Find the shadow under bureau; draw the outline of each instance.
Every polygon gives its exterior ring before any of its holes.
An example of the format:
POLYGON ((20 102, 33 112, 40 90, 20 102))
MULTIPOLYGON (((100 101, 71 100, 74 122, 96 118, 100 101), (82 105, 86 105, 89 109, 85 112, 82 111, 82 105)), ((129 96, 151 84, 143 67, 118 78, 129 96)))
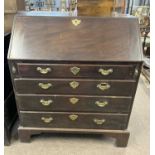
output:
POLYGON ((142 51, 139 33, 138 19, 131 17, 117 17, 113 18, 91 17, 53 17, 31 16, 25 16, 17 15, 14 20, 14 23, 8 57, 11 75, 15 93, 20 122, 19 130, 19 137, 21 141, 26 142, 30 140, 31 135, 46 132, 79 133, 85 133, 102 134, 116 138, 116 142, 118 146, 126 146, 128 141, 129 135, 127 128, 130 116, 135 95, 142 64, 142 51))

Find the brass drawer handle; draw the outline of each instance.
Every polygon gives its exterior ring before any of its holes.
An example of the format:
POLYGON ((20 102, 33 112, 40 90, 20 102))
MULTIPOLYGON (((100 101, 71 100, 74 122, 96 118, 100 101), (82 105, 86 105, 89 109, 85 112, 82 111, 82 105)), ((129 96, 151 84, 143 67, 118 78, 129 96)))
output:
POLYGON ((113 69, 112 68, 108 69, 102 69, 101 67, 98 71, 100 74, 105 76, 110 74, 113 73, 113 69))
POLYGON ((71 88, 75 89, 79 86, 79 82, 73 81, 69 83, 71 88))
POLYGON ((72 114, 73 115, 69 115, 69 119, 73 121, 75 121, 78 117, 78 115, 72 114))
POLYGON ((110 84, 106 83, 101 83, 97 85, 97 89, 98 88, 103 91, 109 89, 110 88, 110 84))
POLYGON ((51 123, 53 120, 53 118, 51 117, 41 117, 41 120, 45 123, 51 123))
POLYGON ((78 19, 74 19, 73 18, 72 23, 74 26, 78 26, 81 22, 82 21, 78 19))
POLYGON ((15 66, 12 66, 12 73, 15 74, 16 73, 16 69, 15 66))
POLYGON ((71 67, 70 70, 73 74, 73 75, 77 75, 80 71, 80 68, 75 66, 73 67, 71 67))
POLYGON ((40 72, 42 74, 48 74, 46 73, 51 72, 51 68, 49 68, 49 67, 44 69, 40 67, 36 67, 38 68, 36 70, 40 72))
POLYGON ((52 103, 54 102, 51 100, 47 100, 41 99, 40 102, 43 106, 48 106, 52 103))
POLYGON ((135 76, 138 76, 139 71, 137 70, 139 69, 135 69, 135 76))
POLYGON ((98 125, 103 125, 101 124, 105 123, 106 120, 104 119, 95 119, 97 118, 93 119, 94 123, 98 125))
POLYGON ((100 102, 102 101, 96 101, 95 104, 99 107, 105 107, 105 106, 109 104, 107 103, 109 102, 105 101, 100 102))
POLYGON ((69 100, 71 104, 75 104, 80 100, 77 98, 70 98, 69 100))
POLYGON ((50 83, 48 83, 44 84, 46 83, 40 83, 38 84, 40 88, 45 89, 45 90, 50 88, 51 86, 52 88, 52 84, 50 83))

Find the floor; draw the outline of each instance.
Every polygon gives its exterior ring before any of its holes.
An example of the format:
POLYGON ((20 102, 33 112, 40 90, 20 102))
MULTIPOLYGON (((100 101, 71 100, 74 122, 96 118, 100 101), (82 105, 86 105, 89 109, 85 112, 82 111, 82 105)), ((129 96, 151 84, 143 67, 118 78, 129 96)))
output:
POLYGON ((129 140, 128 147, 124 148, 119 148, 115 146, 115 140, 111 138, 105 137, 98 135, 97 136, 93 135, 72 135, 68 134, 62 135, 64 134, 44 134, 35 136, 31 138, 31 143, 22 143, 15 137, 12 141, 11 146, 7 147, 4 147, 5 155, 19 155, 17 154, 24 155, 66 155, 149 155, 149 84, 143 76, 141 76, 138 87, 131 116, 129 126, 130 136, 129 140))

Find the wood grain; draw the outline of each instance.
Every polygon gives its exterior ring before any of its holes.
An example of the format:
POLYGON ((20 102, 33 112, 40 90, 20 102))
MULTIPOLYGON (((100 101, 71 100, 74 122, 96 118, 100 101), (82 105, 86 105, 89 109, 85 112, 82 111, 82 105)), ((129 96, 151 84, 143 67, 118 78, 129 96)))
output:
POLYGON ((118 146, 126 146, 129 138, 129 132, 124 131, 127 127, 131 112, 134 98, 136 91, 142 64, 142 51, 138 21, 135 17, 113 17, 109 18, 97 17, 53 17, 27 16, 23 14, 15 17, 8 57, 14 90, 15 92, 20 122, 23 127, 19 127, 19 136, 22 141, 26 142, 30 140, 31 135, 46 132, 93 133, 97 134, 102 133, 115 138, 118 146), (98 74, 98 69, 103 66, 106 69, 113 68, 113 72, 107 76, 102 76, 98 74), (36 67, 47 68, 51 68, 51 72, 43 75, 36 71, 36 67), (73 75, 69 69, 74 66, 79 67, 80 71, 77 75, 73 75), (39 100, 50 100, 54 101, 47 107, 43 106, 39 100), (107 101, 109 103, 104 107, 96 107, 95 101, 103 102, 107 101), (74 106, 68 99, 74 96, 80 100, 74 106), (102 91, 96 86, 102 83, 110 87, 102 91), (72 19, 79 19, 81 22, 77 27, 72 24, 72 19), (93 119, 106 120, 102 125, 94 123, 93 119), (69 84, 74 81, 79 83, 78 87, 74 89, 69 84), (39 83, 51 85, 49 89, 42 89, 39 83), (74 121, 70 120, 69 116, 73 114, 79 117, 74 121), (42 121, 49 117, 53 119, 46 119, 47 122, 50 120, 49 124, 42 121))
POLYGON ((113 17, 109 18, 95 17, 55 17, 23 16, 16 16, 14 23, 14 27, 12 32, 12 36, 8 58, 11 59, 34 60, 38 60, 77 61, 138 61, 142 61, 142 51, 140 38, 139 31, 138 20, 133 17, 113 17), (82 21, 79 26, 74 26, 71 21, 76 18, 82 21))
POLYGON ((101 96, 93 96, 87 95, 89 96, 77 95, 32 95, 21 95, 17 94, 16 96, 17 104, 19 108, 19 110, 28 111, 68 111, 73 112, 71 111, 78 112, 114 112, 118 113, 129 112, 130 107, 132 99, 131 97, 106 96, 105 97, 101 96), (49 106, 45 106, 40 102, 41 100, 48 101, 48 100, 52 100, 52 102, 49 106), (101 107, 95 104, 97 102, 95 101, 105 102, 109 103, 103 107, 101 107), (78 100, 78 102, 74 104, 73 105, 70 101, 71 98, 77 98, 78 100))
POLYGON ((124 81, 118 80, 103 80, 77 79, 35 79, 25 78, 22 78, 18 79, 14 79, 15 88, 17 93, 22 94, 26 93, 27 94, 31 93, 32 94, 72 94, 91 95, 106 95, 125 96, 131 96, 133 95, 133 91, 135 88, 135 81, 133 80, 128 80, 124 81), (102 84, 100 83, 105 83, 106 85, 110 85, 110 88, 102 91, 102 90, 97 87, 98 84, 102 84), (45 85, 48 84, 52 84, 50 85, 52 86, 47 89, 42 89, 39 85, 39 83, 41 83, 45 85), (75 89, 70 86, 70 83, 75 81, 79 83, 79 86, 76 88, 75 89))
POLYGON ((114 0, 78 0, 78 15, 81 16, 112 16, 112 13, 114 5, 114 0))
POLYGON ((29 63, 17 63, 17 66, 19 74, 22 77, 32 77, 53 78, 90 78, 109 79, 134 79, 134 76, 136 65, 131 64, 133 63, 126 65, 118 65, 118 63, 116 64, 111 65, 104 63, 106 64, 99 64, 95 65, 89 64, 55 64, 29 63), (37 67, 39 67, 42 69, 50 68, 52 70, 46 74, 41 74, 38 70, 37 72, 37 67), (114 71, 108 75, 102 75, 99 71, 99 69, 102 69, 107 70, 111 69, 114 71), (71 67, 72 69, 73 67, 77 67, 80 69, 78 73, 74 75, 71 71, 71 67))
POLYGON ((63 128, 78 128, 97 129, 115 129, 117 130, 122 129, 126 129, 127 124, 126 124, 128 116, 127 114, 117 114, 91 113, 76 113, 70 112, 72 113, 66 112, 36 112, 30 111, 32 112, 21 111, 20 114, 20 122, 22 126, 29 127, 44 127, 63 128), (53 119, 54 120, 49 123, 45 123, 40 119, 43 117, 48 118, 52 117, 53 119), (94 119, 105 120, 105 121, 103 124, 99 125, 95 123, 94 124, 94 119), (78 116, 77 120, 71 120, 70 121, 69 116, 73 114, 75 115, 79 115, 78 116))

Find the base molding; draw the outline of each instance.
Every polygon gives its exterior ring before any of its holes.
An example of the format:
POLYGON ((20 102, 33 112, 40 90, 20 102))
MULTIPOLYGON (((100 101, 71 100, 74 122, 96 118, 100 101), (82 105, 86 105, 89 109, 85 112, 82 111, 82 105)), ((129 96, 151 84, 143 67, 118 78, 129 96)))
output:
POLYGON ((19 126, 18 131, 19 138, 21 142, 30 142, 31 136, 32 135, 34 135, 44 133, 69 133, 86 134, 102 134, 106 136, 111 137, 116 139, 116 145, 119 147, 126 147, 128 143, 128 141, 130 134, 127 130, 111 130, 95 129, 82 129, 66 128, 43 128, 29 127, 25 127, 19 126))

